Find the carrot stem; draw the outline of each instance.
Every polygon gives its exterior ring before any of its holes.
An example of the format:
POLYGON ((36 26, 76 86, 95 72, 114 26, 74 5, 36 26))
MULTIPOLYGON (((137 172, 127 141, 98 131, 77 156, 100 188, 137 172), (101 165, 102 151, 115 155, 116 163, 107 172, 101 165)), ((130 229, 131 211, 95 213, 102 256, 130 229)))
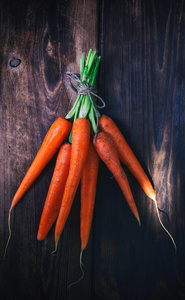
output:
MULTIPOLYGON (((80 72, 81 84, 78 82, 77 88, 78 90, 78 87, 83 87, 84 91, 79 94, 73 106, 65 118, 68 119, 74 118, 74 122, 77 118, 85 118, 89 119, 92 129, 92 130, 96 135, 98 127, 97 129, 97 120, 100 116, 100 114, 95 104, 94 94, 95 96, 96 94, 93 89, 93 94, 91 94, 92 88, 94 89, 95 83, 100 62, 101 58, 100 56, 97 56, 97 51, 92 52, 92 49, 90 49, 85 62, 85 58, 84 53, 82 53, 82 57, 80 60, 80 72)), ((69 141, 71 144, 72 140, 72 133, 70 133, 69 141)), ((75 79, 78 81, 78 79, 76 77, 75 79)))

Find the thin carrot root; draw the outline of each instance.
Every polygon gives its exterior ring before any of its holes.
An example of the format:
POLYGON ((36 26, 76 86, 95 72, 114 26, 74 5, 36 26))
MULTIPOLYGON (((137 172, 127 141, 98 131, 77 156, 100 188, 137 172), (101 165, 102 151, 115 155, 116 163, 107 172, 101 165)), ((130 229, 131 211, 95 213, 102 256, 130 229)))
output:
POLYGON ((56 256, 57 256, 58 242, 55 242, 55 248, 51 253, 51 255, 56 256))
POLYGON ((137 219, 139 226, 140 228, 141 226, 141 222, 139 216, 137 219))
POLYGON ((12 232, 11 231, 11 214, 13 207, 11 206, 9 211, 8 222, 9 235, 6 245, 4 253, 4 261, 6 256, 8 246, 9 246, 10 241, 12 232))
POLYGON ((153 199, 155 205, 158 218, 159 221, 161 226, 162 226, 162 227, 166 232, 169 236, 173 244, 175 249, 175 254, 177 251, 177 247, 175 242, 174 239, 170 233, 166 228, 162 222, 159 212, 159 207, 158 209, 156 198, 153 199))
POLYGON ((82 260, 83 248, 80 253, 80 267, 82 274, 82 275, 78 280, 73 283, 72 283, 67 287, 69 288, 73 285, 77 284, 78 283, 82 280, 84 276, 84 272, 83 267, 84 266, 82 260))

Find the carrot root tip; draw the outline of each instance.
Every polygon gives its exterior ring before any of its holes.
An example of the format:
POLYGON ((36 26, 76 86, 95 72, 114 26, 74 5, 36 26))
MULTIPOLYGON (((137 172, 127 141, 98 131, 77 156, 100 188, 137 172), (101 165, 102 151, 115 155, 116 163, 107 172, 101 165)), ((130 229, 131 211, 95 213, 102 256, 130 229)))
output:
POLYGON ((9 235, 5 248, 4 255, 3 259, 5 260, 7 249, 10 242, 12 232, 11 234, 11 214, 13 207, 14 206, 11 206, 9 212, 8 219, 8 223, 9 235))
POLYGON ((174 239, 170 233, 166 228, 162 222, 161 217, 160 219, 159 209, 158 207, 156 198, 153 200, 155 205, 158 219, 162 227, 166 232, 169 236, 173 244, 175 249, 175 254, 177 251, 177 247, 175 242, 174 239))
POLYGON ((139 216, 137 219, 139 226, 140 228, 141 226, 141 222, 139 216))
POLYGON ((83 274, 83 270, 82 267, 84 266, 82 260, 83 250, 85 249, 82 249, 80 253, 80 267, 83 274))
POLYGON ((57 256, 57 252, 58 242, 55 242, 55 249, 50 253, 52 254, 50 255, 57 256))
POLYGON ((44 239, 42 237, 39 232, 37 235, 37 240, 40 241, 44 239))
POLYGON ((80 267, 82 274, 82 275, 78 280, 73 283, 72 283, 67 287, 69 288, 73 285, 77 284, 78 283, 82 280, 84 276, 84 272, 83 267, 84 266, 82 260, 83 248, 80 253, 80 267))

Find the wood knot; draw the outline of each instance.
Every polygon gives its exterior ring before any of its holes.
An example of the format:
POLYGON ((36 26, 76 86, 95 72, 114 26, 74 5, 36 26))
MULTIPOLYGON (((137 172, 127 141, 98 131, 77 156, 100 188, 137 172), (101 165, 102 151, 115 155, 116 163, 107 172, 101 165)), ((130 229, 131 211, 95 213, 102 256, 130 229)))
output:
POLYGON ((10 67, 14 68, 18 67, 21 63, 21 59, 13 57, 10 61, 9 63, 10 67))

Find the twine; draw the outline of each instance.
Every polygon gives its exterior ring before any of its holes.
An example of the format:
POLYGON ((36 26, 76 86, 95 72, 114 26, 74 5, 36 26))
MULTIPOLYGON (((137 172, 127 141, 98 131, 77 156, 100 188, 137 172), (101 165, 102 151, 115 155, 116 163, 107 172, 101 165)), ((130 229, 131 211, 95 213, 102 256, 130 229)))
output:
POLYGON ((93 87, 90 87, 87 81, 87 77, 85 77, 86 83, 82 82, 80 79, 80 78, 79 74, 72 72, 69 71, 66 73, 70 79, 71 86, 74 91, 78 94, 83 95, 88 95, 89 97, 95 113, 96 119, 96 127, 95 138, 96 140, 97 130, 98 126, 99 118, 96 108, 102 109, 105 107, 105 103, 103 99, 97 94, 97 90, 93 87), (99 105, 95 104, 92 98, 92 95, 99 99, 101 101, 102 105, 99 105), (71 80, 73 80, 77 82, 79 84, 75 87, 72 83, 71 80))

